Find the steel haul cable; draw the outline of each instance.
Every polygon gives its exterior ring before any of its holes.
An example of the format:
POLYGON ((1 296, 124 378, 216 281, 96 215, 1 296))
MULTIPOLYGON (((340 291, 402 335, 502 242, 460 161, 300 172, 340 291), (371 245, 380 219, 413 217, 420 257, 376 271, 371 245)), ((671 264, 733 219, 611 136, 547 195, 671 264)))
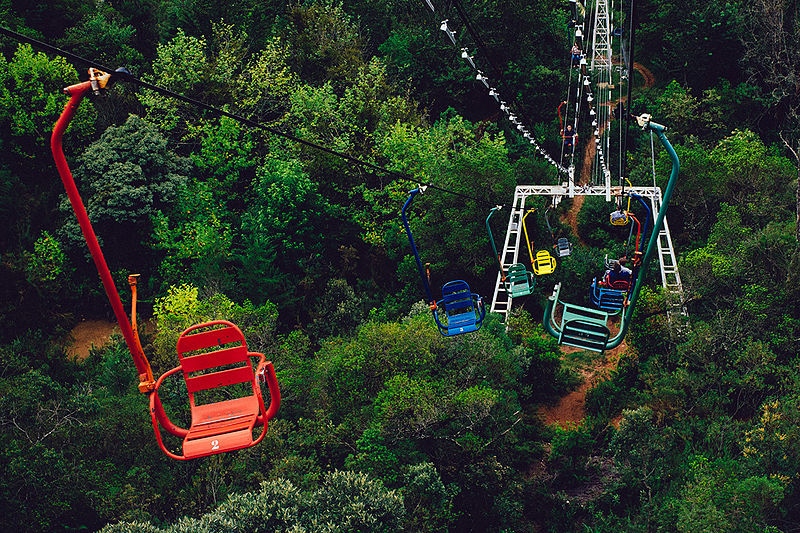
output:
MULTIPOLYGON (((94 61, 17 32, 0 25, 0 33, 18 41, 29 44, 37 49, 67 58, 76 63, 82 64, 114 75, 119 81, 127 81, 160 94, 183 102, 218 115, 232 119, 249 126, 287 139, 300 144, 346 160, 360 167, 367 168, 410 183, 416 185, 420 182, 412 177, 363 160, 350 155, 301 138, 240 115, 229 112, 196 99, 188 97, 135 77, 125 69, 113 69, 94 61)), ((482 206, 495 206, 496 202, 492 203, 483 198, 475 197, 428 183, 428 187, 473 201, 482 206)))

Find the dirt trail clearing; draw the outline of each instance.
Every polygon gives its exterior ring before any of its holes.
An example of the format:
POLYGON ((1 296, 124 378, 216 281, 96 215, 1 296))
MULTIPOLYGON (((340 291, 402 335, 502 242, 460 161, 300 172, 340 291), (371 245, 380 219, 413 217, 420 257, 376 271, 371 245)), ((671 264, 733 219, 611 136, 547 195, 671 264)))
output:
POLYGON ((107 344, 110 340, 111 335, 115 332, 119 333, 119 328, 116 322, 111 322, 104 320, 83 320, 73 328, 64 343, 68 357, 80 361, 87 357, 92 347, 99 348, 107 344))
MULTIPOLYGON (((583 381, 578 388, 561 398, 557 404, 551 407, 545 406, 540 409, 540 413, 546 425, 557 424, 563 428, 578 425, 583 421, 586 415, 585 405, 587 392, 600 381, 608 378, 610 374, 617 366, 620 355, 626 351, 627 347, 625 341, 618 347, 606 352, 596 360, 590 366, 579 370, 583 377, 583 381)), ((561 350, 565 353, 575 353, 578 349, 564 346, 561 350)))

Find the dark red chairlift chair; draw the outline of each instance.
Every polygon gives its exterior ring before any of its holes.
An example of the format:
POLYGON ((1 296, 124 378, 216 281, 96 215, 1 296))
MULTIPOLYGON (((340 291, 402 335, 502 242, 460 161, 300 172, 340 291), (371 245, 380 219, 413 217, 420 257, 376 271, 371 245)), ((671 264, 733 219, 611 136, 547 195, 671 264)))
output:
POLYGON ((194 325, 181 334, 177 343, 179 365, 155 380, 149 362, 142 349, 136 328, 136 274, 128 276, 132 292, 132 322, 128 319, 63 152, 62 137, 83 98, 91 92, 99 95, 114 77, 124 78, 128 72, 121 69, 112 75, 95 69, 89 69, 90 80, 63 89, 70 99, 55 126, 51 139, 51 148, 55 163, 129 350, 134 360, 139 377, 139 390, 149 396, 151 417, 157 442, 165 454, 173 459, 186 460, 247 448, 259 443, 265 435, 269 420, 274 417, 280 407, 280 390, 273 365, 260 353, 250 352, 240 329, 229 321, 217 320, 194 325), (158 393, 166 378, 182 371, 188 393, 191 421, 188 429, 177 426, 167 416, 158 393), (170 451, 162 440, 161 428, 183 440, 182 455, 170 451), (235 389, 240 395, 231 399, 201 403, 198 398, 223 388, 229 397, 235 389), (260 385, 265 381, 268 387, 270 399, 269 409, 265 407, 260 385), (258 365, 253 369, 252 358, 258 358, 258 365), (258 425, 261 429, 254 439, 258 425))

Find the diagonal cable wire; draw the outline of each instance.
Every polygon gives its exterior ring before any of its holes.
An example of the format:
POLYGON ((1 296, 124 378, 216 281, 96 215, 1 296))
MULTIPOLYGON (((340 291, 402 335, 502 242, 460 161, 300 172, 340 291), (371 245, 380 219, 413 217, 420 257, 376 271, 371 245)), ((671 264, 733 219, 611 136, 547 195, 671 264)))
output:
MULTIPOLYGON (((482 70, 476 67, 473 57, 469 55, 469 48, 460 48, 461 57, 467 60, 476 72, 476 80, 482 82, 492 96, 499 104, 501 111, 505 112, 509 120, 513 124, 523 137, 527 139, 546 160, 564 174, 568 174, 572 171, 565 167, 553 158, 540 145, 514 113, 512 109, 513 101, 511 106, 502 98, 496 86, 482 70)), ((492 70, 496 73, 498 78, 502 78, 500 71, 492 62, 485 50, 485 45, 467 16, 460 2, 457 0, 452 2, 459 14, 468 31, 479 47, 479 51, 483 48, 483 55, 486 56, 492 70)), ((441 22, 440 29, 446 32, 452 42, 454 33, 449 26, 449 19, 445 19, 441 22)), ((425 0, 428 5, 430 0, 425 0)))
MULTIPOLYGON (((408 175, 369 162, 350 155, 301 138, 240 115, 226 111, 199 100, 185 96, 170 90, 137 78, 124 69, 112 69, 95 61, 83 57, 5 27, 0 26, 0 33, 19 41, 30 44, 36 48, 69 59, 73 62, 95 68, 108 73, 112 73, 118 80, 127 81, 160 94, 183 102, 221 116, 227 117, 254 128, 262 130, 287 139, 297 143, 343 159, 361 167, 370 169, 416 185, 419 181, 408 175)), ((474 201, 479 205, 495 207, 496 203, 489 202, 482 198, 475 197, 428 183, 430 188, 456 196, 474 201)))

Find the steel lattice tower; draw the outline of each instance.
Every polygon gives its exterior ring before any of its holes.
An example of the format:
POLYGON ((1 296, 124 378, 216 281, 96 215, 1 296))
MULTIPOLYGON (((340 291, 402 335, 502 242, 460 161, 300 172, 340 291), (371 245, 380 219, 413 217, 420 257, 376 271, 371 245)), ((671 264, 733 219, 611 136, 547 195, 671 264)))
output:
MULTIPOLYGON (((592 58, 590 68, 593 71, 602 71, 606 70, 610 71, 612 63, 612 57, 610 20, 608 0, 597 0, 595 7, 595 20, 592 43, 592 58)), ((610 80, 602 79, 598 81, 610 82, 610 80)))

